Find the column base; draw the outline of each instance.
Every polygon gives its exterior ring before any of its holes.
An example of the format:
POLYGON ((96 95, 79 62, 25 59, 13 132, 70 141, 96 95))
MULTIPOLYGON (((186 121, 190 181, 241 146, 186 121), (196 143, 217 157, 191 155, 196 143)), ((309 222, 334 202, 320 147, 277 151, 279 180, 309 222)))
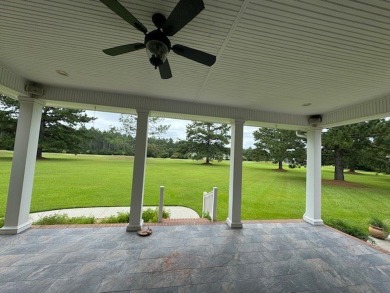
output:
POLYGON ((143 225, 143 221, 142 219, 139 225, 130 224, 126 227, 126 231, 129 232, 136 232, 141 229, 142 229, 143 225))
POLYGON ((314 219, 309 217, 305 215, 303 216, 303 220, 312 225, 317 226, 322 225, 324 224, 322 219, 314 219))
POLYGON ((16 226, 4 226, 1 228, 0 229, 0 235, 13 235, 18 234, 26 230, 31 227, 32 223, 30 222, 28 222, 22 225, 16 226))
POLYGON ((243 224, 241 222, 237 222, 233 223, 228 217, 226 220, 227 225, 231 228, 234 229, 239 229, 243 228, 243 224))

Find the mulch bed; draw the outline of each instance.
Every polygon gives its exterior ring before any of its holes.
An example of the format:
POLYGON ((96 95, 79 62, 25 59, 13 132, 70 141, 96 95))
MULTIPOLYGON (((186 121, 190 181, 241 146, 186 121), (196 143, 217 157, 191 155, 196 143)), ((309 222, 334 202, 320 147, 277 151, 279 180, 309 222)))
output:
POLYGON ((367 186, 363 184, 359 183, 344 181, 339 180, 335 180, 323 179, 322 182, 323 185, 333 186, 337 186, 355 188, 366 188, 367 186))

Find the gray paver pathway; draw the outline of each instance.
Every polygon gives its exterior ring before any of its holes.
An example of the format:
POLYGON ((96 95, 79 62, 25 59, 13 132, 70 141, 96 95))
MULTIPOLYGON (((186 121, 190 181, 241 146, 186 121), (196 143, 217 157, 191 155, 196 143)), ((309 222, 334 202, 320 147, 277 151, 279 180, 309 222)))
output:
POLYGON ((30 229, 20 235, 0 235, 0 292, 84 292, 276 292, 390 292, 390 256, 380 252, 360 241, 348 237, 325 226, 315 227, 303 222, 286 223, 268 223, 244 224, 244 229, 234 230, 223 224, 191 226, 154 226, 152 235, 148 237, 140 237, 135 233, 126 233, 124 227, 30 229))

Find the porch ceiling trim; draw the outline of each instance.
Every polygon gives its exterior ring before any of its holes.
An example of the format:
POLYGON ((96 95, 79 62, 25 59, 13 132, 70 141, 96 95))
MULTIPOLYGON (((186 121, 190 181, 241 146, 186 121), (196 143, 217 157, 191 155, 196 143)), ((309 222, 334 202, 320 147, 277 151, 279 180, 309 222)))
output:
POLYGON ((139 109, 148 110, 154 113, 168 113, 164 116, 173 118, 186 119, 212 120, 216 122, 231 122, 232 120, 239 119, 272 125, 275 127, 285 128, 304 129, 308 127, 307 117, 303 115, 296 115, 261 111, 225 106, 173 100, 116 93, 110 93, 78 89, 72 89, 49 86, 45 87, 44 94, 41 98, 47 101, 47 105, 54 106, 58 106, 66 104, 69 107, 81 107, 85 109, 104 111, 111 111, 121 113, 134 113, 134 109, 139 109))
POLYGON ((323 119, 322 126, 326 128, 334 127, 343 125, 356 123, 369 120, 382 118, 390 116, 390 95, 385 97, 365 102, 324 114, 323 119))
MULTIPOLYGON (((128 94, 112 93, 52 86, 44 86, 44 95, 42 99, 46 100, 48 106, 54 106, 76 108, 121 113, 135 114, 135 109, 143 109, 151 111, 152 115, 163 117, 180 119, 199 120, 228 123, 235 119, 244 119, 247 126, 266 127, 277 127, 283 129, 305 130, 310 127, 307 122, 308 117, 304 115, 298 115, 254 110, 242 108, 217 105, 139 96, 128 94)), ((368 120, 382 118, 390 116, 390 95, 326 113, 320 113, 323 117, 322 123, 319 127, 327 128, 350 124, 368 120)), ((16 97, 26 95, 25 85, 32 82, 0 65, 0 92, 16 97)))
POLYGON ((27 80, 18 75, 4 67, 0 66, 0 92, 1 92, 10 96, 14 96, 15 97, 23 93, 25 93, 25 85, 27 82, 27 80))

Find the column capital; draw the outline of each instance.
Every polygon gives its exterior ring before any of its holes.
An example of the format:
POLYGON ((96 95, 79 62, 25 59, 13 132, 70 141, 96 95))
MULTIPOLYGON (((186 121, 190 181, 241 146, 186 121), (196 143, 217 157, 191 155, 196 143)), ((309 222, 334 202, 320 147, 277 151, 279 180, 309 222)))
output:
POLYGON ((141 115, 144 114, 149 115, 150 111, 146 109, 136 109, 137 115, 141 115))
POLYGON ((242 119, 236 119, 232 120, 231 124, 244 124, 246 120, 242 119))
POLYGON ((317 126, 316 127, 312 126, 314 127, 310 127, 305 131, 310 131, 321 130, 321 131, 325 128, 317 126))
POLYGON ((18 96, 17 98, 19 102, 24 102, 33 104, 34 103, 39 104, 43 106, 47 105, 46 104, 46 101, 40 99, 29 97, 31 96, 20 95, 22 96, 18 96))

